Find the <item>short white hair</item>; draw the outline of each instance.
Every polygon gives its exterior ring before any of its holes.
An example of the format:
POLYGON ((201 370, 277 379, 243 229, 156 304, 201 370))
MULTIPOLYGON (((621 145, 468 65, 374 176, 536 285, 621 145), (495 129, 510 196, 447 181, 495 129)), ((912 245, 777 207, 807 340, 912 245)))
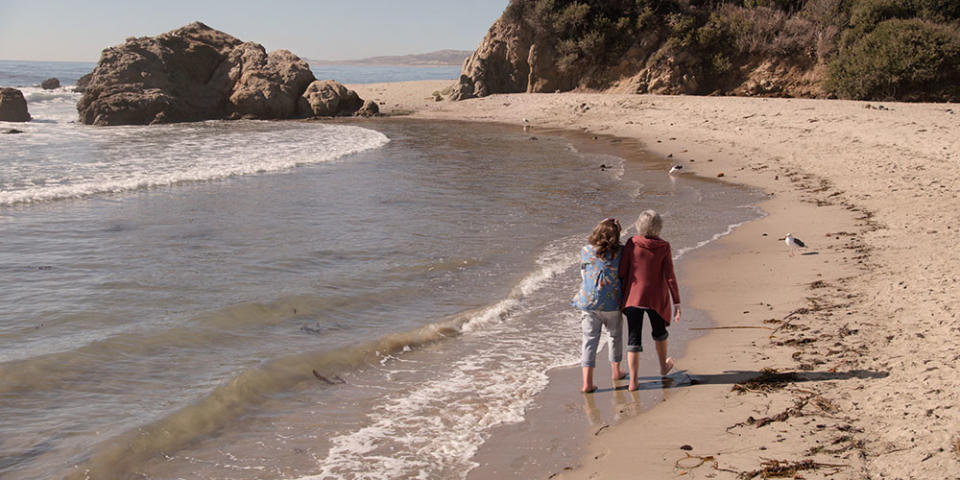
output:
POLYGON ((635 224, 638 234, 645 237, 658 236, 662 229, 662 218, 655 210, 644 210, 639 216, 635 224))

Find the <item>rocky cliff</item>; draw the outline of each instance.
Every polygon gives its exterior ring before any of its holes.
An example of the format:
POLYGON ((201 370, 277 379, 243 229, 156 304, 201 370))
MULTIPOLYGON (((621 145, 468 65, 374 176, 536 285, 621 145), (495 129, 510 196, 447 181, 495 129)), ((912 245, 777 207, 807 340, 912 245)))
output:
POLYGON ((695 2, 680 0, 512 0, 463 68, 452 98, 463 99, 496 93, 607 90, 623 93, 821 97, 833 96, 862 99, 960 100, 960 3, 941 0, 915 0, 894 8, 891 2, 873 0, 709 0, 695 2))
MULTIPOLYGON (((275 119, 315 115, 313 110, 299 108, 301 98, 315 79, 307 63, 289 51, 281 50, 267 53, 261 45, 243 41, 198 22, 154 37, 130 38, 124 44, 104 50, 98 64, 83 87, 83 95, 78 105, 79 118, 84 124, 109 125, 167 123, 234 118, 275 119)), ((343 108, 323 111, 325 115, 351 115, 360 108, 349 102, 342 102, 343 108)))

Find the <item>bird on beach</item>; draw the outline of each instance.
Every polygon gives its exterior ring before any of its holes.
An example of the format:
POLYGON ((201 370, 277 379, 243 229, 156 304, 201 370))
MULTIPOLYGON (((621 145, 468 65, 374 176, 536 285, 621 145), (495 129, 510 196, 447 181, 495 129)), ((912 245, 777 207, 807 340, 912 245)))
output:
POLYGON ((522 117, 523 130, 526 131, 529 129, 530 125, 529 126, 530 123, 528 119, 524 117, 523 119, 522 117))
POLYGON ((784 238, 785 243, 790 249, 790 255, 793 256, 798 248, 804 248, 807 246, 799 238, 793 237, 791 233, 788 233, 784 238))
POLYGON ((672 175, 677 173, 684 168, 683 167, 682 165, 677 164, 677 165, 672 166, 669 171, 668 174, 672 175))

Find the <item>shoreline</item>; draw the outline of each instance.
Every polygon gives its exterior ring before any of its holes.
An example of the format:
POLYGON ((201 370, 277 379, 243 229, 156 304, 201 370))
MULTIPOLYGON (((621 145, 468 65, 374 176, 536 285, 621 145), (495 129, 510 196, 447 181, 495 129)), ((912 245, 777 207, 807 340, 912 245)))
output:
POLYGON ((459 102, 433 102, 429 94, 450 84, 449 80, 391 84, 350 85, 363 97, 377 99, 385 113, 409 113, 413 118, 488 121, 529 125, 619 136, 643 141, 647 150, 682 164, 702 176, 757 187, 772 197, 760 204, 768 216, 741 226, 731 234, 689 254, 678 275, 690 291, 684 304, 708 311, 717 327, 691 342, 676 366, 698 380, 695 386, 673 389, 670 400, 595 435, 585 456, 550 478, 626 478, 642 471, 645 477, 730 478, 780 469, 809 478, 960 478, 960 414, 953 399, 958 389, 955 311, 960 305, 954 294, 960 262, 950 245, 957 234, 960 174, 952 154, 960 149, 960 128, 951 105, 728 97, 684 97, 587 93, 499 95, 459 102), (808 242, 807 255, 791 256, 779 238, 790 232, 808 242), (759 376, 768 367, 786 375, 761 377, 783 383, 743 382, 759 376))

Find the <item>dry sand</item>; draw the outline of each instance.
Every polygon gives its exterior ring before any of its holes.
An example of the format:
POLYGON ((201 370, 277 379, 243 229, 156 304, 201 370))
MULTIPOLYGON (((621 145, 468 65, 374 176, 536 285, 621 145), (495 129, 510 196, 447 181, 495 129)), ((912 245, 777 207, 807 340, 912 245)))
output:
POLYGON ((669 400, 612 428, 598 429, 583 460, 556 475, 560 478, 746 478, 764 468, 793 467, 797 478, 960 479, 960 374, 959 370, 960 250, 954 246, 960 238, 960 109, 957 105, 823 100, 655 96, 584 93, 499 95, 459 102, 434 101, 431 94, 451 84, 448 80, 351 86, 364 98, 378 99, 385 114, 409 114, 415 117, 512 123, 521 129, 525 118, 532 136, 540 128, 561 128, 641 139, 649 149, 683 165, 685 173, 756 186, 770 195, 761 206, 769 215, 690 255, 678 280, 693 292, 685 304, 708 311, 718 327, 691 344, 676 366, 701 384, 673 390, 669 400), (790 231, 808 244, 805 254, 791 255, 779 238, 790 231), (743 383, 767 368, 789 375, 760 377, 771 381, 743 383))

